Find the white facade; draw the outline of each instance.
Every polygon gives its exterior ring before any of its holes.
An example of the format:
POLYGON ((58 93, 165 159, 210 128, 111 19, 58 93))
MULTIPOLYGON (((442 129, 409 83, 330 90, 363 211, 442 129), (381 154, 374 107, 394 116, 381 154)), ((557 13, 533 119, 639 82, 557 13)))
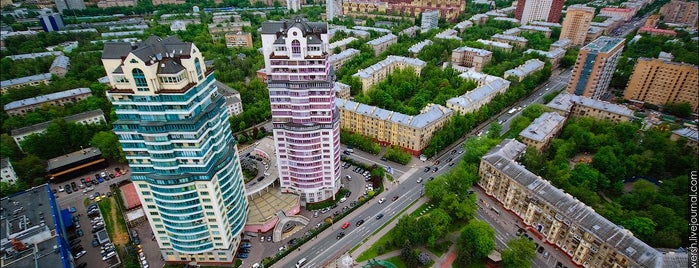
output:
POLYGON ((3 158, 1 159, 0 160, 0 177, 1 175, 0 181, 12 184, 16 181, 17 181, 18 177, 12 166, 9 158, 3 158))
POLYGON ((286 192, 299 194, 304 201, 313 203, 333 198, 340 186, 340 180, 339 113, 335 107, 334 75, 331 71, 328 55, 328 28, 326 23, 308 22, 299 17, 282 22, 267 22, 262 24, 261 32, 262 46, 266 69, 272 114, 273 130, 281 190, 286 192))
POLYGON ((430 29, 434 29, 438 28, 439 10, 432 10, 428 11, 422 12, 421 26, 421 30, 422 32, 426 32, 430 30, 430 29))
POLYGON ((551 7, 553 4, 553 0, 527 0, 524 5, 522 16, 520 22, 523 26, 532 21, 545 21, 548 19, 551 7))

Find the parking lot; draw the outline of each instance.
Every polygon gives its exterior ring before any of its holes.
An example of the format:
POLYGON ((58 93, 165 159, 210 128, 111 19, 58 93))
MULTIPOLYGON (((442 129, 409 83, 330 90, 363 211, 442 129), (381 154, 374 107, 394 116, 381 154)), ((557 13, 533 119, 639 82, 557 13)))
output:
POLYGON ((129 176, 128 172, 117 177, 115 168, 122 168, 122 165, 113 165, 105 169, 87 174, 69 180, 51 184, 60 207, 69 209, 76 223, 76 228, 70 228, 67 230, 69 237, 74 236, 78 238, 71 240, 73 244, 71 246, 75 249, 74 256, 79 252, 86 251, 76 259, 76 265, 80 265, 86 263, 83 267, 109 267, 121 261, 115 254, 109 254, 114 250, 107 246, 103 248, 98 244, 93 247, 93 241, 97 232, 102 231, 106 223, 102 220, 93 220, 97 218, 104 218, 99 214, 99 210, 89 205, 102 198, 116 198, 110 193, 109 185, 117 183, 124 180, 128 180, 129 176), (111 257, 103 259, 103 252, 106 252, 105 256, 109 255, 111 257), (96 173, 99 176, 102 182, 94 177, 96 173), (95 179, 98 184, 92 185, 95 179), (93 213, 89 214, 88 206, 93 213), (89 176, 90 184, 86 183, 89 176), (90 200, 86 206, 85 200, 90 200), (101 176, 104 171, 105 179, 101 176), (81 233, 83 236, 76 236, 81 233), (100 193, 98 198, 96 193, 100 193))

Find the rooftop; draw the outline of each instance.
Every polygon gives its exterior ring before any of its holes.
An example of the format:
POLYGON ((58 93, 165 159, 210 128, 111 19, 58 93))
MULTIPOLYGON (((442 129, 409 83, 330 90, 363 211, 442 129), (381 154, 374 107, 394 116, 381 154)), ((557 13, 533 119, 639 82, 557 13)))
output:
POLYGON ((78 95, 91 94, 91 90, 88 88, 77 88, 74 89, 58 92, 26 99, 11 102, 5 105, 4 108, 5 111, 18 108, 34 105, 47 102, 65 98, 78 95))
POLYGON ((48 160, 47 171, 53 170, 57 168, 72 164, 81 160, 88 159, 97 156, 101 156, 101 152, 98 148, 94 147, 90 147, 81 150, 64 155, 54 158, 48 160))
POLYGON ((453 29, 447 29, 443 31, 434 36, 435 38, 444 39, 450 39, 461 40, 461 39, 458 35, 458 31, 457 31, 453 29))
POLYGON ((695 142, 699 142, 699 133, 697 129, 687 128, 681 128, 683 129, 679 129, 672 131, 673 133, 674 134, 687 138, 687 139, 695 142))
POLYGON ((509 44, 501 42, 494 41, 488 40, 478 39, 477 42, 481 43, 487 46, 489 46, 506 49, 512 49, 513 46, 509 44))
POLYGON ((464 20, 455 25, 455 28, 460 29, 464 29, 469 28, 473 26, 473 22, 472 22, 469 20, 464 20))
POLYGON ((420 114, 413 116, 391 111, 377 107, 339 98, 335 98, 336 107, 340 109, 362 114, 382 120, 388 120, 394 123, 414 128, 422 128, 435 122, 447 116, 451 115, 452 110, 446 107, 436 104, 432 104, 425 107, 420 114))
POLYGON ((494 20, 499 21, 506 21, 519 24, 521 22, 517 19, 513 18, 499 17, 495 17, 494 20))
POLYGON ((559 47, 549 51, 536 50, 534 49, 529 49, 524 52, 526 54, 533 53, 537 53, 542 55, 550 59, 561 58, 565 55, 566 51, 566 50, 559 47))
POLYGON ((52 51, 48 52, 44 52, 36 53, 22 54, 5 56, 8 58, 16 61, 17 60, 33 59, 42 57, 55 56, 59 56, 64 55, 62 51, 52 51))
POLYGON ((463 107, 468 108, 474 105, 482 100, 487 98, 501 91, 506 90, 509 86, 510 82, 503 79, 498 79, 493 81, 468 92, 464 95, 447 100, 447 103, 451 103, 454 105, 463 107))
POLYGON ((372 76, 376 72, 384 68, 397 62, 403 62, 403 63, 418 67, 424 67, 427 63, 417 58, 410 58, 399 56, 389 55, 387 58, 379 62, 364 69, 359 70, 356 74, 352 76, 357 76, 361 78, 368 78, 372 76))
MULTIPOLYGON (((47 128, 53 121, 47 121, 41 123, 28 126, 11 130, 11 136, 19 136, 28 134, 43 130, 47 128)), ((101 109, 96 109, 89 111, 64 117, 62 118, 66 122, 76 122, 91 118, 102 116, 103 118, 104 114, 101 109)))
POLYGON ((329 44, 329 47, 331 50, 337 47, 341 47, 346 45, 358 39, 354 37, 348 37, 343 39, 329 44))
POLYGON ((432 41, 428 39, 429 40, 424 40, 415 44, 411 46, 408 50, 411 53, 418 53, 426 46, 433 44, 433 42, 432 41))
POLYGON ((367 44, 374 46, 379 45, 392 40, 397 40, 398 37, 395 35, 391 33, 387 34, 378 38, 368 41, 367 44))
POLYGON ((51 73, 42 73, 44 74, 39 74, 30 76, 22 77, 8 80, 0 81, 0 88, 13 87, 11 86, 19 85, 27 83, 42 81, 51 79, 52 75, 51 73))
POLYGON ((358 26, 354 26, 353 28, 358 30, 371 31, 386 33, 392 33, 392 31, 390 29, 374 27, 358 26))
POLYGON ((519 133, 520 136, 536 141, 540 142, 544 142, 547 137, 552 137, 554 130, 565 122, 565 118, 557 113, 553 112, 547 112, 535 119, 532 123, 519 133))
POLYGON ((621 38, 616 38, 605 36, 601 36, 582 48, 584 50, 588 50, 592 52, 598 52, 607 53, 619 45, 623 46, 625 39, 621 38))
POLYGON ((531 74, 532 73, 544 67, 545 63, 537 59, 532 59, 528 60, 523 64, 513 69, 507 70, 505 73, 506 77, 508 75, 512 75, 517 76, 521 78, 531 74))
POLYGON ((360 53, 360 51, 356 49, 350 48, 345 50, 344 50, 340 53, 334 54, 328 57, 328 61, 332 63, 336 62, 338 60, 353 56, 360 53))
POLYGON ((492 36, 491 37, 491 38, 500 39, 518 42, 527 42, 528 40, 526 38, 517 36, 507 35, 500 34, 496 34, 492 36))
POLYGON ((573 104, 580 105, 586 107, 590 107, 595 109, 604 111, 624 116, 631 118, 634 116, 633 111, 624 106, 619 105, 599 100, 592 99, 587 97, 571 94, 565 93, 561 93, 548 103, 547 106, 554 109, 559 110, 570 112, 572 108, 573 104))
POLYGON ((137 207, 141 206, 141 203, 137 193, 136 188, 134 183, 129 183, 119 187, 121 191, 123 198, 125 204, 126 210, 130 210, 137 207))
POLYGON ((217 92, 222 95, 224 96, 228 96, 239 95, 241 94, 236 90, 230 87, 224 83, 221 82, 217 80, 216 79, 215 84, 217 87, 217 92))
POLYGON ((506 139, 483 156, 482 161, 487 162, 525 188, 533 199, 542 201, 548 205, 554 215, 563 222, 573 223, 595 237, 598 241, 602 241, 620 254, 624 255, 638 265, 642 267, 661 267, 663 262, 661 253, 633 236, 629 231, 615 224, 598 214, 591 208, 565 192, 551 185, 549 181, 544 180, 528 170, 516 161, 526 148, 524 144, 512 139, 506 139))
POLYGON ((62 55, 56 57, 52 63, 50 67, 50 69, 57 68, 62 68, 67 69, 70 64, 70 58, 66 56, 62 55))
POLYGON ((68 243, 62 238, 64 229, 59 227, 59 217, 63 216, 59 212, 59 208, 48 184, 44 184, 0 200, 1 213, 0 222, 0 240, 2 244, 1 249, 3 253, 2 262, 5 267, 22 268, 47 267, 70 267, 68 243), (12 244, 11 239, 17 239, 20 243, 12 244))
POLYGON ((569 39, 565 38, 564 39, 560 39, 555 42, 551 44, 551 46, 556 47, 562 47, 570 45, 573 42, 569 39))
POLYGON ((492 52, 484 49, 475 48, 466 46, 462 46, 464 47, 459 47, 453 50, 455 52, 473 52, 479 55, 480 56, 487 56, 492 54, 492 52))
POLYGON ((554 23, 542 21, 533 21, 528 23, 531 25, 539 26, 550 27, 562 27, 561 24, 557 23, 554 23))
POLYGON ((547 27, 542 26, 524 25, 525 26, 520 26, 519 29, 526 30, 536 31, 545 32, 552 32, 552 30, 547 27))

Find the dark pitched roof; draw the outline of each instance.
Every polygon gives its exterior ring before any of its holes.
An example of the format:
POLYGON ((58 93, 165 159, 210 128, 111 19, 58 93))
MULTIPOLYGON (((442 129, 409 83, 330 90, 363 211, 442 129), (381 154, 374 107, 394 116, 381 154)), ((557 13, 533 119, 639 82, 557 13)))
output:
POLYGON ((323 22, 308 22, 303 17, 297 17, 280 22, 266 22, 262 23, 260 34, 274 34, 280 32, 284 33, 290 28, 295 27, 300 28, 304 35, 310 33, 323 34, 327 33, 328 28, 327 23, 323 22))
POLYGON ((176 61, 168 58, 166 58, 160 61, 160 63, 159 68, 157 72, 159 74, 175 74, 185 69, 183 66, 176 61))
POLYGON ((108 43, 105 43, 102 55, 102 59, 120 59, 125 56, 129 54, 133 48, 131 44, 126 42, 120 42, 118 43, 112 42, 108 43))

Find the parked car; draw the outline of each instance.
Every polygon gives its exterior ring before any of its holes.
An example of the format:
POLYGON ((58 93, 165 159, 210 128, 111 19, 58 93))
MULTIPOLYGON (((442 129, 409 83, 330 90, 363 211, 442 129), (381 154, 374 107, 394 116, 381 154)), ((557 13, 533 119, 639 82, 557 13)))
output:
POLYGON ((58 191, 61 192, 63 192, 65 190, 64 187, 59 185, 58 187, 58 191))
POLYGON ((244 259, 248 258, 248 254, 246 253, 240 253, 236 255, 236 258, 240 259, 244 259))

